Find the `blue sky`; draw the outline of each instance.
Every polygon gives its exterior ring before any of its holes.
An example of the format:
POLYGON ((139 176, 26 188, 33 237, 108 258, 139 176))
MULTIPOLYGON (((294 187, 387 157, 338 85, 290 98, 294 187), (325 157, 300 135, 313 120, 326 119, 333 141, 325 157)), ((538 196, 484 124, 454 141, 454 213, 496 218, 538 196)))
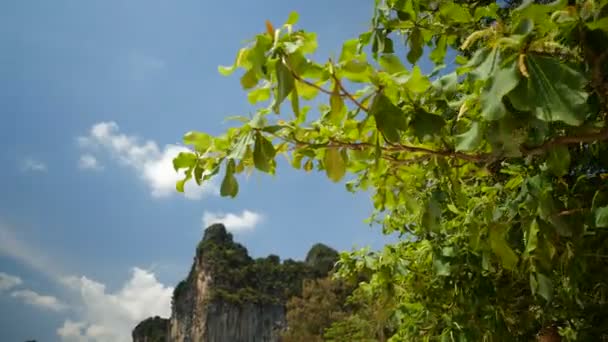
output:
POLYGON ((193 129, 218 134, 227 127, 224 117, 252 112, 236 76, 225 78, 216 73, 218 64, 231 64, 242 43, 264 29, 265 19, 281 24, 292 10, 300 13, 299 27, 318 33, 321 57, 339 53, 340 42, 368 29, 374 2, 361 0, 255 1, 208 2, 189 0, 58 0, 50 1, 1 1, 0 39, 3 48, 0 57, 0 161, 3 166, 0 188, 0 340, 5 341, 83 341, 114 341, 128 335, 131 321, 142 315, 167 313, 170 288, 187 274, 204 222, 227 216, 237 237, 255 257, 274 253, 284 258, 302 258, 313 243, 321 241, 341 250, 363 245, 381 246, 383 239, 378 228, 372 229, 363 222, 372 209, 368 196, 348 194, 342 184, 333 184, 322 174, 311 175, 281 167, 277 178, 258 174, 243 182, 237 200, 222 199, 210 189, 187 197, 173 193, 172 177, 163 167, 186 131, 193 129))

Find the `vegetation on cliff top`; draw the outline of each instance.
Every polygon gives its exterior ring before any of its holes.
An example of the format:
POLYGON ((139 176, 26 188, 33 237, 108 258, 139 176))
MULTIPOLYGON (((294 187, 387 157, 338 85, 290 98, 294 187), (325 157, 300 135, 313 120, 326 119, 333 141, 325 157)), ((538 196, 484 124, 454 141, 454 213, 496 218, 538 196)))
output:
POLYGON ((156 317, 151 317, 139 323, 134 329, 132 333, 133 341, 154 342, 167 342, 169 321, 170 320, 162 318, 158 316, 154 316, 156 317))
MULTIPOLYGON (((308 254, 305 262, 296 261, 289 259, 282 262, 278 256, 272 255, 265 258, 252 259, 249 255, 247 249, 239 243, 234 242, 233 237, 222 224, 214 224, 206 229, 204 236, 197 248, 195 262, 199 262, 205 271, 210 273, 212 279, 210 300, 220 299, 234 303, 283 304, 290 298, 301 293, 303 280, 320 276, 326 276, 338 259, 338 252, 322 244, 315 244, 308 254)), ((195 265, 193 265, 188 278, 178 284, 174 291, 173 300, 174 304, 184 296, 191 285, 195 265)))

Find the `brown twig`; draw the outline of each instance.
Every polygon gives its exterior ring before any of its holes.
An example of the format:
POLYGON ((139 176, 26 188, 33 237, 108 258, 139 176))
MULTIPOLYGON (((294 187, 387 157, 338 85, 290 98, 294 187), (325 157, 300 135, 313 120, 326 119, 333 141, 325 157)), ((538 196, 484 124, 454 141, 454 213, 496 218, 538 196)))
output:
POLYGON ((608 140, 608 128, 603 130, 590 134, 575 136, 564 136, 555 138, 548 141, 536 147, 531 148, 521 147, 521 152, 526 155, 532 155, 541 154, 545 152, 552 147, 559 145, 565 145, 585 143, 590 143, 598 141, 608 140))
POLYGON ((368 108, 361 103, 356 99, 355 99, 353 95, 348 92, 342 84, 341 82, 335 74, 331 74, 336 84, 345 96, 349 98, 351 102, 352 102, 359 108, 365 112, 368 112, 368 108))

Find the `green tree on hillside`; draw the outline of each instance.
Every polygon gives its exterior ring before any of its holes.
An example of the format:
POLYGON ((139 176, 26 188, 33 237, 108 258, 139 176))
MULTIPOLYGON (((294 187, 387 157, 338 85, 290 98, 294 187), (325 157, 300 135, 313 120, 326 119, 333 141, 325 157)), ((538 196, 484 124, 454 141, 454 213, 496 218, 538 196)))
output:
POLYGON ((294 28, 298 15, 292 14, 283 26, 275 28, 270 24, 248 45, 239 50, 233 67, 219 67, 224 75, 241 68, 240 81, 257 113, 251 117, 235 117, 240 124, 215 137, 194 130, 183 137, 194 152, 180 154, 174 161, 175 169, 184 171, 185 178, 176 184, 179 192, 191 178, 199 184, 221 173, 221 195, 234 198, 239 191, 237 175, 255 170, 275 175, 279 156, 284 156, 294 169, 323 172, 333 182, 345 181, 347 191, 371 191, 374 208, 371 219, 382 224, 384 233, 402 232, 405 238, 374 253, 364 250, 341 254, 338 276, 346 279, 364 274, 369 279, 360 283, 351 300, 391 299, 380 316, 392 341, 528 341, 535 338, 595 341, 608 338, 608 193, 606 180, 608 127, 608 0, 559 1, 541 4, 526 0, 509 6, 494 1, 376 0, 370 30, 343 44, 339 58, 319 63, 310 58, 317 46, 315 34, 294 28), (435 64, 432 71, 420 67, 423 57, 435 64), (396 52, 403 43, 407 49, 403 55, 396 52), (322 104, 311 110, 311 100, 322 104))

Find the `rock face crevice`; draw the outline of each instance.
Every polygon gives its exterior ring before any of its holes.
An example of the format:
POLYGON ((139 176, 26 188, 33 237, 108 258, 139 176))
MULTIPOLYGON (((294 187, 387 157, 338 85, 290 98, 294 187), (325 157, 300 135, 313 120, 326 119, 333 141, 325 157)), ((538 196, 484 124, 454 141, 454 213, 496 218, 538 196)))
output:
POLYGON ((288 260, 281 262, 278 256, 271 255, 265 258, 251 259, 245 247, 233 241, 232 235, 219 223, 206 228, 203 239, 198 245, 192 266, 187 278, 178 284, 174 291, 172 305, 172 315, 168 320, 157 317, 148 319, 140 323, 133 331, 133 342, 279 342, 286 327, 286 311, 285 306, 288 299, 301 293, 303 279, 314 278, 329 271, 338 254, 332 249, 320 244, 315 245, 307 257, 307 262, 288 260))

